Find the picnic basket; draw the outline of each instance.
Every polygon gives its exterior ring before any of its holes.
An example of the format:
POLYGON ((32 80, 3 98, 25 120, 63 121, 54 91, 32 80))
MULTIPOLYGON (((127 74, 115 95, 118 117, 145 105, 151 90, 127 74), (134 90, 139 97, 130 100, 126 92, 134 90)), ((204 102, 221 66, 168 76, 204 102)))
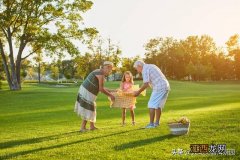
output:
POLYGON ((181 135, 188 134, 190 126, 190 120, 188 118, 184 117, 183 117, 178 121, 168 123, 168 125, 170 129, 172 135, 181 135))
POLYGON ((115 99, 115 101, 113 102, 111 102, 110 106, 113 108, 131 108, 129 107, 135 105, 136 101, 136 97, 133 96, 133 94, 129 93, 113 92, 112 94, 114 95, 115 99))
MULTIPOLYGON (((113 108, 130 108, 130 107, 135 105, 137 101, 136 102, 136 97, 134 97, 134 91, 137 91, 139 89, 139 85, 133 85, 132 90, 128 92, 123 92, 122 90, 118 90, 114 92, 112 92, 113 96, 114 94, 115 100, 113 103, 111 100, 110 104, 110 107, 113 108)), ((142 92, 141 94, 145 96, 146 92, 142 92)))

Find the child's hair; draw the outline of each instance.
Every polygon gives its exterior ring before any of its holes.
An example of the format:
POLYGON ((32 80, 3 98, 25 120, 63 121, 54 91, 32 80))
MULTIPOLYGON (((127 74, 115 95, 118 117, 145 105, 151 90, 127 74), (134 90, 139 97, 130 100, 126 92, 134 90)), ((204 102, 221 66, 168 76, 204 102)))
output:
POLYGON ((133 81, 133 76, 131 72, 129 71, 125 71, 122 78, 122 82, 125 82, 125 76, 127 73, 130 77, 130 81, 133 85, 134 82, 133 81))

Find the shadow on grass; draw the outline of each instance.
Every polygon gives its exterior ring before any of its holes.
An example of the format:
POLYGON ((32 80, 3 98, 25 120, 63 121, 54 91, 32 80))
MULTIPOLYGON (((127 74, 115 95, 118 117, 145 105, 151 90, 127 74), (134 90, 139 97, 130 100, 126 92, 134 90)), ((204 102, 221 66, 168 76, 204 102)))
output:
POLYGON ((170 139, 175 137, 179 137, 177 136, 173 136, 175 135, 167 134, 169 135, 165 135, 152 138, 145 139, 131 142, 129 143, 122 144, 114 147, 115 150, 118 151, 129 149, 139 147, 153 143, 165 140, 166 139, 170 139))
MULTIPOLYGON (((42 147, 35 149, 24 151, 22 151, 14 153, 8 154, 1 156, 0 155, 0 159, 10 159, 19 156, 36 153, 36 152, 48 150, 52 149, 59 148, 67 146, 76 144, 90 141, 103 138, 109 137, 117 135, 123 134, 134 131, 141 130, 143 129, 141 128, 137 128, 139 129, 136 129, 120 132, 110 134, 101 136, 99 136, 87 139, 83 139, 76 141, 73 142, 60 144, 46 147, 42 147)), ((18 145, 31 144, 36 143, 53 139, 57 139, 60 137, 58 136, 67 135, 73 134, 79 132, 77 131, 73 132, 69 132, 64 134, 50 136, 33 139, 28 139, 20 141, 14 141, 6 142, 13 146, 10 147, 16 146, 14 145, 18 145)), ((79 133, 81 134, 80 131, 79 133)), ((5 148, 7 148, 6 146, 5 148)))
POLYGON ((57 139, 63 136, 67 136, 72 135, 76 133, 78 133, 78 131, 72 131, 74 132, 69 132, 61 134, 48 136, 44 137, 33 138, 29 139, 19 140, 4 142, 0 143, 0 149, 12 148, 12 147, 28 144, 40 143, 40 142, 52 140, 57 139))

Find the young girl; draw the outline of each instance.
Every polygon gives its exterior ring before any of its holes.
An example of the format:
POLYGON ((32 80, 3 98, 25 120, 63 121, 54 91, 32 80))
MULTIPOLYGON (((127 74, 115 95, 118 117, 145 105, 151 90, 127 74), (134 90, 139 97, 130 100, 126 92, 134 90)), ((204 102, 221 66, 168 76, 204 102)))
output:
MULTIPOLYGON (((133 81, 133 77, 131 72, 130 71, 126 71, 123 76, 122 79, 122 81, 120 85, 120 89, 125 92, 132 91, 132 87, 134 83, 133 81)), ((136 108, 134 104, 133 106, 130 106, 130 110, 132 121, 132 125, 135 125, 135 118, 134 109, 136 108)), ((122 126, 126 125, 125 124, 126 112, 126 108, 122 108, 122 126)))

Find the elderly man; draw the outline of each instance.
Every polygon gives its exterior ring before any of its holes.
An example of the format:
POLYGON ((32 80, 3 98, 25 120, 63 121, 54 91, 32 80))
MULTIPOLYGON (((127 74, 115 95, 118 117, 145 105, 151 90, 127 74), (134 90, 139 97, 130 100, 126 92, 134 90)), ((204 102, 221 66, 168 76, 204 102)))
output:
POLYGON ((156 65, 152 64, 145 64, 143 61, 139 60, 134 63, 134 68, 139 72, 137 73, 142 73, 143 80, 144 84, 143 85, 139 90, 135 92, 135 96, 137 96, 148 87, 152 87, 152 92, 148 105, 149 110, 150 122, 145 128, 154 128, 158 126, 159 126, 160 122, 161 113, 167 99, 169 91, 170 91, 170 86, 168 81, 164 75, 161 71, 156 65), (155 118, 155 122, 154 124, 154 120, 155 118))

